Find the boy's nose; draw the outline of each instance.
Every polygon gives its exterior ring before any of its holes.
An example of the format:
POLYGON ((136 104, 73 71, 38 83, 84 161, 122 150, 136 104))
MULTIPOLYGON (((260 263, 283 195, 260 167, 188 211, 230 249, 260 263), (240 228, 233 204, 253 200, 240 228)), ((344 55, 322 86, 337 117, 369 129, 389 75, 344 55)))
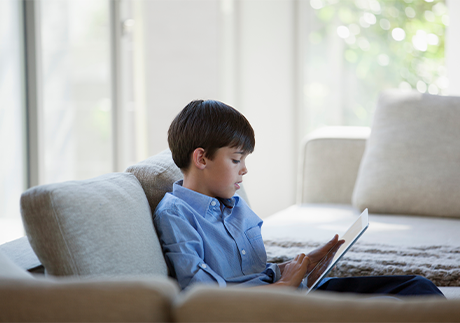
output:
POLYGON ((246 166, 245 166, 240 170, 240 174, 243 175, 247 174, 248 170, 246 166))

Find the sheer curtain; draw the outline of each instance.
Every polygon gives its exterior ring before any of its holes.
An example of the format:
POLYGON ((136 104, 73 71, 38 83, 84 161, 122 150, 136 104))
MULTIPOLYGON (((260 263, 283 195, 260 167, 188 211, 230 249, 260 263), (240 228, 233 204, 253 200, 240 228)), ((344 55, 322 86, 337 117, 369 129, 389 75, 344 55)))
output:
POLYGON ((0 5, 0 96, 1 100, 0 107, 0 234, 0 243, 11 240, 23 234, 22 224, 19 214, 19 198, 26 185, 26 163, 25 146, 24 85, 23 73, 24 69, 23 60, 22 31, 22 9, 21 2, 14 0, 1 0, 0 5))

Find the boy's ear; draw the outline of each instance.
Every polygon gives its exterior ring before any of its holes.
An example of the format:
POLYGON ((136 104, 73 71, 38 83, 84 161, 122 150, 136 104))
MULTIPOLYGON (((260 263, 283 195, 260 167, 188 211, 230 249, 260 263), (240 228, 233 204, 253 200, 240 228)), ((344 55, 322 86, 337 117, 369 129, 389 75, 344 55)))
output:
POLYGON ((192 162, 195 166, 196 167, 201 170, 205 168, 206 166, 205 150, 202 148, 198 148, 194 150, 192 156, 192 162))

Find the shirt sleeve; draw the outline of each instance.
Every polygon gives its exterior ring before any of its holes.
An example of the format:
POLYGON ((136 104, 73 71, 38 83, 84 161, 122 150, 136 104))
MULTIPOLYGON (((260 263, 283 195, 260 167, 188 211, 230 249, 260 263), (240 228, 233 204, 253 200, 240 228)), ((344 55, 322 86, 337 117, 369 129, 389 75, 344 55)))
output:
POLYGON ((246 276, 249 278, 245 281, 237 283, 238 286, 252 287, 271 284, 279 280, 281 275, 278 265, 270 263, 266 263, 266 269, 262 272, 258 274, 246 276))
POLYGON ((162 247, 166 262, 182 289, 196 282, 205 283, 216 283, 222 287, 227 285, 226 281, 211 269, 209 265, 204 262, 204 251, 202 238, 192 224, 187 219, 183 211, 178 210, 177 206, 174 204, 169 207, 155 213, 154 223, 157 230, 162 247))

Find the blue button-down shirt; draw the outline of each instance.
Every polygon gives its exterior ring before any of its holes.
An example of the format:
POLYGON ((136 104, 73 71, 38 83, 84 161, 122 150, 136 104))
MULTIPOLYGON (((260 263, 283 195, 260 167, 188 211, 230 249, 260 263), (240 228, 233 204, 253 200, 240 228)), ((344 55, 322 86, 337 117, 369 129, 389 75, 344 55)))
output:
POLYGON ((217 283, 220 287, 229 284, 242 284, 250 286, 266 285, 277 281, 280 277, 280 270, 276 264, 266 264, 267 257, 261 234, 261 228, 263 221, 250 209, 243 199, 236 195, 231 199, 216 199, 182 187, 182 180, 174 184, 172 193, 167 193, 156 209, 154 215, 154 222, 171 275, 177 279, 182 289, 194 283, 217 283))

